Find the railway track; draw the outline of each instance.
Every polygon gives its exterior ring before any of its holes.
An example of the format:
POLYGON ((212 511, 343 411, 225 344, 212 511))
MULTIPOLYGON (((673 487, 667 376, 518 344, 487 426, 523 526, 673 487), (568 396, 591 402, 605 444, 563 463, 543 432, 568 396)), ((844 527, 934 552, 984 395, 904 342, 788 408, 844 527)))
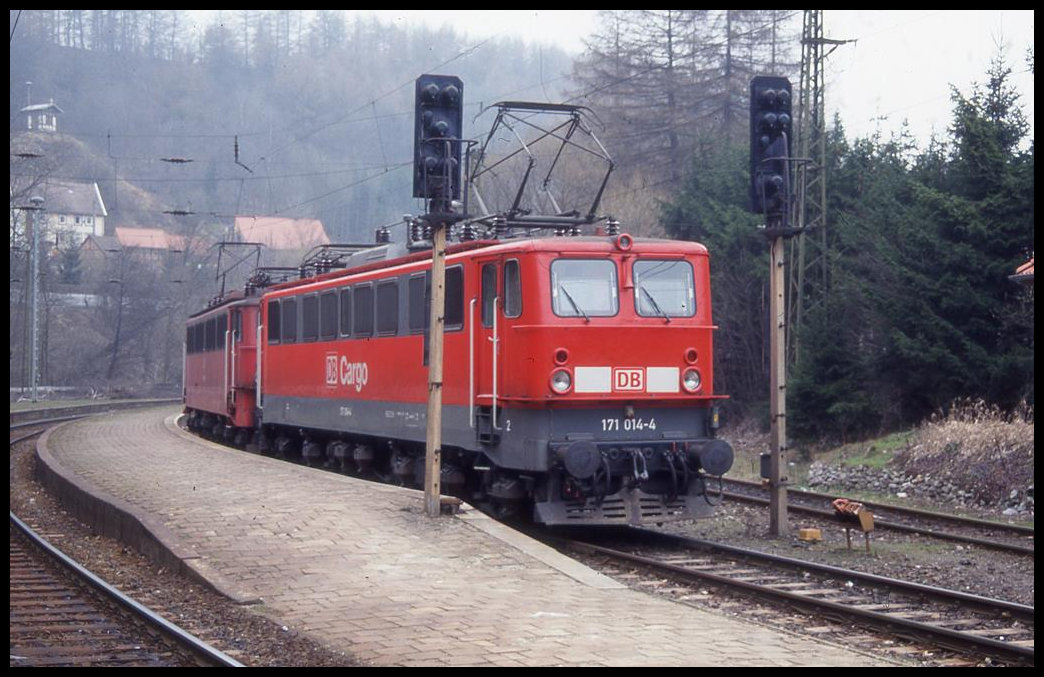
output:
POLYGON ((818 633, 841 632, 840 641, 846 641, 844 622, 886 633, 929 649, 941 649, 958 657, 957 662, 977 664, 1033 665, 1033 607, 905 581, 690 538, 639 529, 619 531, 612 540, 593 541, 589 539, 561 541, 559 547, 601 559, 600 568, 609 560, 616 569, 608 574, 636 583, 638 587, 662 585, 665 579, 680 584, 695 583, 697 588, 669 588, 680 601, 691 603, 701 598, 700 588, 709 584, 796 608, 833 622, 828 626, 817 628, 818 633))
POLYGON ((118 591, 47 543, 12 513, 10 517, 10 665, 15 666, 54 667, 169 667, 202 666, 241 667, 240 663, 204 643, 118 591))
POLYGON ((90 404, 82 404, 66 406, 61 405, 23 409, 16 411, 11 411, 9 415, 9 423, 12 429, 33 425, 39 425, 47 423, 54 423, 94 414, 112 411, 180 403, 181 398, 164 398, 160 399, 113 401, 107 401, 90 404))
MULTIPOLYGON (((208 645, 122 593, 54 547, 11 512, 10 517, 10 666, 160 667, 173 666, 208 666, 241 667, 241 663, 208 645)), ((109 403, 101 407, 95 406, 20 412, 19 422, 11 424, 11 447, 39 434, 51 425, 122 407, 118 404, 109 403)))
MULTIPOLYGON (((873 512, 875 528, 915 534, 950 541, 1032 556, 1034 552, 1034 528, 1030 526, 1004 523, 873 502, 854 498, 873 512)), ((836 522, 836 515, 829 503, 839 495, 792 489, 787 489, 788 510, 836 522)), ((726 479, 724 495, 727 500, 737 500, 765 505, 769 503, 768 491, 758 482, 730 479, 726 479)))

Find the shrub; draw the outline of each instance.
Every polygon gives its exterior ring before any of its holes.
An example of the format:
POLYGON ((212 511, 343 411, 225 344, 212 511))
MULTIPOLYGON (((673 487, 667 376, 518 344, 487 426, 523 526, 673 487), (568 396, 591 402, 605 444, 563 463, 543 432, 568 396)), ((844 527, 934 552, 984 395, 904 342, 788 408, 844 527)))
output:
POLYGON ((952 404, 948 412, 939 412, 917 429, 911 444, 896 456, 895 462, 909 475, 929 475, 945 478, 973 492, 976 498, 987 501, 998 501, 1007 497, 1012 489, 1022 490, 1033 484, 1033 408, 1025 405, 1007 415, 997 407, 981 401, 962 400, 952 404))

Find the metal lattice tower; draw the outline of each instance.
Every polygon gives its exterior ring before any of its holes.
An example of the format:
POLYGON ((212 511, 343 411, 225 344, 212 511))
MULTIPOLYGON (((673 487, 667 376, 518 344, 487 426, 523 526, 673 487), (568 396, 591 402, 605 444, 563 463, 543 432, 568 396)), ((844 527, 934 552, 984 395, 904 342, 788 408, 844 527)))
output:
POLYGON ((809 308, 825 296, 829 287, 829 258, 827 234, 826 200, 825 80, 824 76, 825 46, 845 44, 843 40, 828 40, 823 37, 823 10, 804 10, 799 101, 796 113, 796 145, 798 162, 794 167, 796 177, 791 222, 801 233, 791 240, 789 298, 789 325, 787 353, 796 365, 799 356, 798 337, 809 308))

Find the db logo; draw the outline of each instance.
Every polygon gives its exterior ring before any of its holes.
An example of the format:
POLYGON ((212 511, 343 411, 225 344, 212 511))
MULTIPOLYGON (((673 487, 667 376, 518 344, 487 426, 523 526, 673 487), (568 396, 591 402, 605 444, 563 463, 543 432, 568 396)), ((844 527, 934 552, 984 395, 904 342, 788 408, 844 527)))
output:
POLYGON ((368 366, 366 362, 350 362, 347 356, 327 352, 325 356, 325 384, 330 387, 343 386, 352 386, 358 393, 368 383, 368 366))
POLYGON ((326 353, 325 368, 325 383, 329 386, 336 386, 338 382, 338 357, 336 353, 326 353))
POLYGON ((640 391, 644 390, 644 370, 641 368, 613 368, 613 391, 640 391))

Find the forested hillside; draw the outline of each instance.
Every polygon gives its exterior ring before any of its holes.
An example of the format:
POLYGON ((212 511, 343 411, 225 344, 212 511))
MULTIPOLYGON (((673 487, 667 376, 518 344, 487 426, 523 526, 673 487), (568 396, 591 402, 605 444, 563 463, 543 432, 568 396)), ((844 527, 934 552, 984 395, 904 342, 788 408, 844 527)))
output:
POLYGON ((12 133, 25 127, 17 112, 26 105, 28 81, 35 103, 52 99, 63 109, 59 130, 88 144, 107 166, 88 175, 62 167, 54 175, 98 181, 108 206, 117 204, 116 177, 160 195, 166 210, 187 210, 214 221, 241 213, 321 218, 332 239, 345 242, 372 238, 374 228, 420 208, 411 197, 414 79, 423 72, 453 72, 465 81, 466 133, 477 135, 485 131, 471 123, 483 107, 502 99, 560 100, 570 60, 562 51, 528 47, 515 38, 470 39, 449 29, 408 31, 370 19, 348 20, 340 12, 320 11, 306 24, 303 13, 288 10, 230 11, 200 34, 191 31, 190 16, 185 10, 23 10, 11 48, 10 114, 12 133), (165 163, 164 157, 192 162, 165 163))

